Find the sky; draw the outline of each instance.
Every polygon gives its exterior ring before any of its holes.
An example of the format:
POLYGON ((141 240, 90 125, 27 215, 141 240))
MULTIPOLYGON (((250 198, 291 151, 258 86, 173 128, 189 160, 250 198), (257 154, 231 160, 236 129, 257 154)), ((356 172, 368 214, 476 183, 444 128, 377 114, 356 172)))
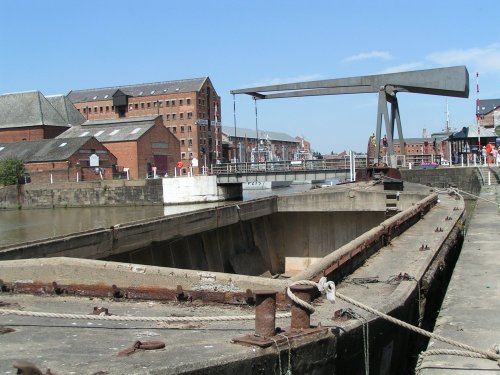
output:
POLYGON ((0 94, 24 91, 40 90, 44 95, 66 94, 73 89, 84 89, 205 77, 210 78, 221 100, 223 126, 248 128, 275 131, 306 138, 315 152, 326 153, 348 150, 363 152, 376 125, 377 94, 340 95, 257 101, 257 119, 252 98, 246 95, 231 96, 230 90, 255 86, 367 75, 465 65, 469 71, 470 89, 469 99, 402 93, 398 95, 404 137, 421 137, 425 128, 429 134, 445 129, 448 109, 450 127, 457 130, 475 123, 476 99, 500 99, 500 0, 343 1, 225 0, 208 1, 50 0, 3 0, 0 15, 0 94), (476 91, 476 73, 479 73, 479 95, 476 91))

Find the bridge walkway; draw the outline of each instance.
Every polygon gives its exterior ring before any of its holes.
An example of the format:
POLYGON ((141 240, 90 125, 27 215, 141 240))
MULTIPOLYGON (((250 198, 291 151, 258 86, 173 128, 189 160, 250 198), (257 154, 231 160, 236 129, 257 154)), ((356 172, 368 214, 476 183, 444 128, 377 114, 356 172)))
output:
MULTIPOLYGON (((436 322, 434 333, 483 349, 490 349, 494 345, 500 345, 500 280, 499 276, 500 262, 500 231, 498 230, 500 222, 500 212, 497 204, 500 203, 500 184, 483 186, 465 238, 463 247, 452 276, 440 313, 436 322)), ((430 355, 425 357, 420 367, 420 375, 469 374, 473 375, 500 373, 500 367, 495 361, 461 356, 441 355, 430 355)), ((459 349, 431 340, 426 350, 445 349, 459 349)))

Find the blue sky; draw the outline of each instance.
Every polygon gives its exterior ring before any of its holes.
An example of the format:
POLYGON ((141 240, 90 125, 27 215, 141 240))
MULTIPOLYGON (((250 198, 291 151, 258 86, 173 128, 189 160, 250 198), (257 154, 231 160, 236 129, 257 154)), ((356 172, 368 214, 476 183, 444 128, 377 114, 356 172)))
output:
MULTIPOLYGON (((448 98, 451 127, 458 129, 475 123, 476 71, 480 74, 480 99, 500 99, 500 2, 496 0, 472 1, 427 1, 277 1, 268 0, 240 1, 133 1, 3 0, 0 15, 0 93, 39 90, 47 95, 66 93, 70 90, 173 80, 209 76, 222 100, 222 120, 224 126, 234 126, 232 89, 271 84, 335 78, 460 65, 466 65, 471 79, 469 99, 448 98)), ((303 136, 310 141, 314 150, 325 153, 347 150, 365 151, 369 135, 375 130, 377 94, 365 94, 258 101, 258 128, 303 136)), ((404 137, 421 137, 423 127, 430 133, 443 130, 446 120, 446 99, 442 97, 399 93, 399 97, 404 137)), ((250 96, 240 95, 236 97, 236 119, 238 127, 255 128, 254 103, 250 96)))

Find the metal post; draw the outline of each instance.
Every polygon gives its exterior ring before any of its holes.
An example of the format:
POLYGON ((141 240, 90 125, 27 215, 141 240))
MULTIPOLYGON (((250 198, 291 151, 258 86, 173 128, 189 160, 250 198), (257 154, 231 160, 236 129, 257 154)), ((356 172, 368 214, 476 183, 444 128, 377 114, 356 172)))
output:
POLYGON ((277 292, 266 290, 255 291, 256 306, 255 313, 255 334, 259 336, 268 337, 275 336, 275 326, 276 304, 276 298, 277 292))
MULTIPOLYGON (((293 302, 291 308, 291 329, 305 329, 310 328, 310 318, 311 312, 307 309, 293 302)), ((294 295, 305 302, 310 303, 312 294, 316 288, 314 286, 306 285, 295 285, 290 287, 290 288, 294 295)))
POLYGON ((255 115, 256 134, 256 139, 257 143, 256 148, 257 146, 257 163, 261 162, 260 161, 260 152, 259 141, 258 122, 258 118, 256 97, 254 97, 255 115))
MULTIPOLYGON (((235 94, 233 94, 233 108, 234 126, 234 143, 233 141, 235 153, 234 158, 235 159, 234 162, 237 163, 238 157, 237 159, 236 146, 237 133, 236 128, 236 109, 235 94)), ((241 158, 241 153, 239 158, 240 160, 241 158)))

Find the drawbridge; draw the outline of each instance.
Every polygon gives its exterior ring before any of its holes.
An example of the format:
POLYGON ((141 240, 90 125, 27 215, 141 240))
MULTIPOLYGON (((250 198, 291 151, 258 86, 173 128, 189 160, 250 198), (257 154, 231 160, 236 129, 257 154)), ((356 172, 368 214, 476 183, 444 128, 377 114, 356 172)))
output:
POLYGON ((394 150, 394 138, 396 125, 398 131, 401 153, 405 153, 404 140, 398 102, 396 94, 401 92, 434 95, 464 98, 469 98, 469 75, 465 66, 441 68, 395 73, 301 82, 231 90, 231 94, 248 94, 256 100, 314 96, 371 93, 378 93, 378 107, 375 136, 375 157, 380 159, 382 122, 385 126, 390 166, 396 168, 396 160, 394 150))

